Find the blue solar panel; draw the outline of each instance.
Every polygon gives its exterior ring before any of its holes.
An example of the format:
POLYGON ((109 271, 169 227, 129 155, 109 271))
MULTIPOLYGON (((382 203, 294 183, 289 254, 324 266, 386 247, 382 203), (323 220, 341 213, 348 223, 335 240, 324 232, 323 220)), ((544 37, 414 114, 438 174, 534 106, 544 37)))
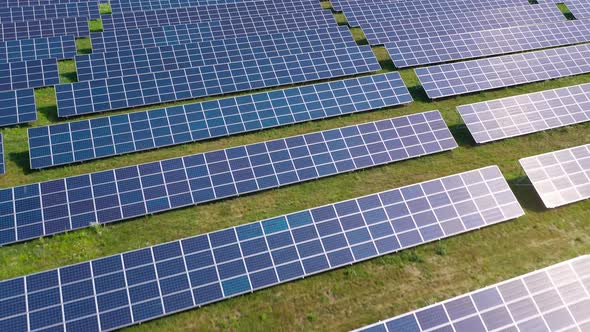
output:
MULTIPOLYGON (((415 0, 411 1, 399 0, 331 0, 330 2, 334 10, 339 11, 347 10, 350 8, 355 8, 359 6, 368 6, 372 7, 381 6, 405 8, 414 8, 410 13, 414 16, 425 15, 419 13, 418 8, 423 12, 425 10, 433 10, 433 8, 439 8, 444 10, 445 8, 458 9, 469 8, 469 10, 477 10, 483 7, 492 8, 489 6, 503 7, 520 5, 524 2, 519 0, 505 1, 473 0, 451 0, 437 1, 436 4, 429 0, 415 0), (446 4, 446 7, 432 7, 435 6, 440 6, 440 4, 446 4), (478 7, 468 8, 474 4, 478 4, 478 7), (459 8, 458 6, 464 6, 463 8, 459 8), (406 3, 399 4, 404 1, 406 3)), ((536 0, 539 2, 547 0, 536 0)))
POLYGON ((0 64, 0 91, 4 91, 49 86, 54 85, 59 83, 59 73, 56 59, 45 59, 41 60, 32 60, 20 62, 13 62, 0 64))
POLYGON ((320 52, 309 53, 239 62, 171 71, 128 76, 58 85, 56 87, 58 115, 64 117, 131 107, 221 94, 316 80, 376 71, 382 69, 369 46, 361 46, 320 52))
MULTIPOLYGON (((226 4, 240 3, 243 2, 253 3, 255 1, 233 0, 111 0, 110 3, 114 12, 125 12, 142 11, 162 9, 201 6, 216 6, 226 4)), ((297 2, 300 0, 283 0, 281 2, 297 2)))
POLYGON ((28 132, 31 168, 41 168, 184 143, 268 128, 398 105, 411 102, 412 98, 398 73, 390 73, 261 93, 245 96, 234 97, 166 108, 48 126, 30 128, 28 132))
POLYGON ((366 23, 361 24, 363 32, 370 45, 377 45, 395 41, 407 40, 485 30, 540 23, 545 23, 553 21, 562 21, 566 19, 555 5, 525 5, 524 6, 467 12, 461 12, 443 13, 432 16, 417 17, 366 23))
POLYGON ((0 23, 15 22, 41 20, 54 18, 73 17, 96 18, 100 17, 98 2, 82 2, 80 3, 54 4, 50 4, 34 6, 13 7, 7 8, 0 8, 0 23))
POLYGON ((21 90, 0 92, 0 127, 31 122, 37 119, 34 91, 33 89, 25 89, 21 90))
POLYGON ((86 18, 70 17, 65 18, 59 18, 44 20, 4 23, 0 24, 0 42, 5 41, 46 37, 64 36, 69 35, 76 37, 86 37, 90 36, 88 21, 86 18))
POLYGON ((320 12, 322 11, 320 4, 314 0, 303 0, 295 2, 279 2, 267 0, 262 0, 254 2, 242 2, 209 6, 175 8, 145 11, 117 12, 110 15, 106 15, 102 18, 104 31, 147 27, 173 25, 191 23, 211 21, 234 20, 240 17, 254 17, 278 15, 282 13, 303 12, 313 11, 320 12))
POLYGON ((0 190, 0 216, 5 226, 0 231, 0 245, 86 227, 94 223, 108 223, 182 207, 230 197, 393 162, 454 149, 457 145, 439 112, 433 111, 417 114, 243 146, 122 168, 0 190))
POLYGON ((307 12, 286 14, 254 18, 255 22, 246 22, 237 20, 204 22, 197 23, 116 31, 107 31, 100 33, 93 33, 91 39, 93 52, 101 52, 135 48, 141 48, 198 42, 208 40, 233 38, 242 36, 306 30, 336 26, 334 16, 329 12, 324 11, 312 14, 307 12))
POLYGON ((114 329, 182 311, 363 261, 419 245, 506 221, 522 215, 523 211, 498 168, 492 166, 306 210, 124 253, 0 282, 0 307, 7 309, 0 312, 0 328, 11 327, 11 331, 26 330, 27 322, 31 328, 57 327, 88 332, 114 329))
MULTIPOLYGON (((27 6, 51 5, 56 4, 78 3, 79 2, 94 2, 97 0, 0 0, 0 8, 20 7, 27 6)), ((188 0, 191 1, 193 0, 188 0)))
POLYGON ((0 132, 0 174, 5 174, 5 160, 4 143, 2 134, 0 132))
POLYGON ((573 21, 558 22, 539 25, 532 25, 498 29, 444 36, 424 38, 389 43, 385 45, 394 63, 397 68, 444 62, 455 60, 466 59, 538 49, 586 42, 590 41, 590 22, 581 20, 573 21))
POLYGON ((416 73, 429 98, 437 98, 493 89, 586 73, 590 73, 590 44, 572 46, 497 57, 481 59, 464 62, 459 62, 415 69, 416 73))
POLYGON ((169 46, 133 49, 77 56, 76 63, 78 81, 83 81, 148 73, 234 62, 240 62, 279 56, 283 56, 356 46, 356 43, 347 27, 332 27, 319 29, 280 33, 269 35, 255 35, 230 39, 212 40, 195 43, 169 46))
POLYGON ((0 42, 0 63, 16 62, 32 60, 53 59, 66 59, 73 58, 76 54, 76 46, 74 36, 60 36, 55 37, 28 39, 0 42))

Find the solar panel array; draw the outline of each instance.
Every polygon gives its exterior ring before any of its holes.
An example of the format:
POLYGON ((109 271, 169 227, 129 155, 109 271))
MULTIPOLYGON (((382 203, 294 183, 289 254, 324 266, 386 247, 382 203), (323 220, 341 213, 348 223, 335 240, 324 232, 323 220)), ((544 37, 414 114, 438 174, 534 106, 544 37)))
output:
POLYGON ((585 255, 554 265, 442 302, 359 329, 354 331, 373 332, 400 331, 414 332, 427 331, 455 331, 459 332, 490 331, 586 331, 590 326, 590 298, 588 286, 590 282, 590 256, 585 255))
POLYGON ((13 62, 0 64, 0 91, 4 91, 47 86, 54 85, 59 83, 59 73, 56 59, 45 59, 41 60, 32 60, 20 62, 13 62))
POLYGON ((0 23, 15 22, 30 21, 56 18, 71 17, 83 17, 89 19, 99 18, 100 16, 98 2, 76 2, 64 4, 50 4, 34 6, 11 7, 7 8, 0 8, 0 23))
POLYGON ((590 41, 590 22, 580 20, 523 26, 474 32, 452 35, 424 38, 387 43, 386 47, 396 67, 398 68, 488 56, 552 47, 568 45, 590 41))
POLYGON ((417 114, 243 146, 133 166, 0 190, 0 216, 5 226, 0 232, 0 245, 86 227, 94 223, 107 223, 258 191, 295 183, 454 149, 457 145, 438 110, 417 114))
POLYGON ((0 42, 0 63, 16 62, 32 60, 52 59, 66 59, 73 58, 76 54, 76 46, 74 36, 59 36, 55 37, 28 39, 24 39, 12 41, 8 41, 0 42))
POLYGON ((459 106, 458 110, 472 136, 477 143, 484 143, 570 125, 590 121, 590 84, 583 84, 574 86, 549 90, 466 105, 459 106))
POLYGON ((76 62, 78 81, 116 77, 171 70, 234 62, 240 62, 258 59, 306 53, 350 47, 355 47, 356 43, 347 27, 331 27, 321 29, 279 33, 270 35, 254 35, 230 39, 212 40, 189 44, 182 44, 170 46, 133 49, 76 56, 76 62))
POLYGON ((0 42, 5 41, 46 37, 64 36, 69 35, 76 37, 86 37, 90 36, 90 32, 87 18, 71 17, 67 17, 65 18, 59 18, 43 20, 19 22, 1 23, 0 26, 0 42))
POLYGON ((362 24, 362 29, 370 45, 377 45, 397 41, 449 35, 484 30, 496 29, 501 28, 531 24, 540 24, 555 21, 565 21, 564 16, 555 5, 527 5, 521 6, 471 12, 460 12, 442 13, 436 16, 425 16, 382 21, 362 24))
POLYGON ((120 12, 107 15, 102 18, 104 30, 114 30, 182 24, 212 21, 234 20, 240 18, 267 17, 281 13, 304 12, 313 12, 320 13, 323 11, 317 1, 311 0, 305 0, 294 2, 277 2, 266 0, 253 2, 240 2, 216 5, 212 6, 186 7, 145 11, 120 12))
MULTIPOLYGON (((114 12, 121 12, 144 11, 162 9, 201 6, 217 6, 227 4, 232 4, 242 2, 246 2, 253 3, 254 1, 223 0, 222 0, 111 0, 110 4, 114 12)), ((283 0, 280 2, 297 2, 300 0, 283 0)))
POLYGON ((524 214, 499 170, 493 166, 345 201, 167 243, 0 282, 0 306, 7 308, 0 317, 0 328, 11 327, 13 331, 50 327, 87 331, 110 330, 156 318, 333 269, 514 218, 524 214))
POLYGON ((249 95, 227 98, 153 110, 33 128, 28 129, 31 168, 35 169, 173 145, 290 124, 393 106, 411 102, 412 98, 398 73, 391 73, 317 84, 249 95))
POLYGON ((583 44, 568 47, 551 49, 527 53, 516 54, 441 65, 415 69, 416 73, 423 87, 431 99, 516 85, 526 83, 541 81, 562 77, 590 72, 590 44, 583 44))
POLYGON ((521 159, 519 161, 543 202, 547 208, 553 208, 590 198, 590 144, 580 146, 521 159))
POLYGON ((134 48, 144 48, 156 46, 166 46, 210 40, 233 38, 243 36, 278 33, 331 27, 335 26, 335 19, 331 13, 323 11, 311 14, 307 12, 301 13, 277 14, 271 17, 267 16, 241 20, 216 21, 145 28, 116 31, 108 31, 92 34, 91 39, 93 53, 134 48))
POLYGON ((580 0, 567 0, 566 3, 568 8, 575 17, 577 19, 585 19, 590 17, 590 8, 588 8, 588 3, 584 1, 580 0))
POLYGON ((58 85, 56 87, 58 115, 64 117, 131 107, 221 94, 316 80, 376 71, 382 69, 369 46, 355 47, 263 59, 162 72, 128 76, 58 85))
POLYGON ((3 174, 5 174, 5 157, 4 146, 3 137, 1 133, 0 134, 0 175, 3 174))
POLYGON ((45 5, 62 4, 72 3, 85 2, 93 2, 97 0, 0 0, 0 8, 20 7, 25 6, 34 6, 45 5))
POLYGON ((23 90, 17 90, 0 92, 0 127, 31 122, 36 120, 37 118, 34 90, 32 89, 25 89, 23 90))

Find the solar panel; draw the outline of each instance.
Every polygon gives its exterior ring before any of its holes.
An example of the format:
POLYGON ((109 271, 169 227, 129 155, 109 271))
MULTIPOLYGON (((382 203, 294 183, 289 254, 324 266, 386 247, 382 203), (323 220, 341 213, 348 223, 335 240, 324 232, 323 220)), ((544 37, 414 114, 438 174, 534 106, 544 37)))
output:
POLYGON ((202 102, 153 110, 33 128, 28 129, 31 168, 41 168, 173 145, 291 124, 403 104, 411 102, 412 98, 398 73, 391 73, 317 84, 249 95, 202 102))
MULTIPOLYGON (((0 327, 22 327, 42 328, 51 324, 61 329, 88 331, 109 330, 153 319, 334 269, 515 218, 523 212, 498 168, 493 166, 319 207, 124 253, 0 282, 0 306, 7 308, 0 317, 0 327), (477 198, 471 198, 469 193, 474 191, 477 198)), ((580 283, 575 285, 573 297, 587 296, 580 283)))
POLYGON ((56 59, 44 59, 42 60, 32 60, 20 62, 13 62, 0 64, 0 91, 4 91, 31 88, 41 87, 53 85, 59 83, 59 73, 56 59))
POLYGON ((564 21, 565 18, 555 5, 524 5, 524 6, 485 10, 470 12, 461 12, 441 13, 434 16, 427 16, 366 23, 361 24, 362 29, 369 44, 378 45, 389 42, 455 34, 475 31, 495 29, 515 26, 556 21, 564 21))
MULTIPOLYGON (((111 0, 110 2, 113 12, 123 12, 144 11, 162 9, 200 6, 212 6, 246 2, 251 4, 257 1, 247 0, 111 0)), ((299 0, 282 0, 283 3, 288 2, 299 2, 299 0)))
POLYGON ((590 41, 590 23, 582 20, 577 20, 535 25, 531 25, 442 36, 386 43, 386 47, 396 67, 398 68, 488 56, 573 44, 590 41))
POLYGON ((0 8, 20 7, 27 6, 51 5, 56 4, 78 3, 85 2, 93 2, 97 0, 0 0, 0 8))
POLYGON ((62 59, 73 58, 76 54, 76 44, 73 36, 61 36, 55 37, 27 39, 0 42, 0 63, 16 62, 32 60, 53 59, 62 59))
POLYGON ((58 18, 43 20, 20 22, 0 23, 0 42, 5 41, 46 37, 64 36, 69 35, 76 37, 86 37, 90 36, 88 22, 87 18, 69 17, 64 18, 58 18))
POLYGON ((552 152, 521 159, 519 161, 538 194, 547 208, 553 208, 583 200, 590 198, 590 144, 587 144, 571 148, 552 152))
POLYGON ((557 264, 469 293, 356 330, 354 332, 375 332, 398 331, 414 332, 427 331, 483 331, 586 331, 590 326, 590 299, 587 288, 590 281, 590 256, 585 255, 557 264))
POLYGON ((366 46, 354 47, 263 59, 162 72, 128 76, 106 79, 57 85, 56 88, 58 115, 64 117, 138 106, 244 91, 282 85, 377 71, 381 68, 370 47, 366 46))
POLYGON ((174 8, 145 11, 119 12, 107 15, 102 18, 104 30, 112 30, 129 29, 154 26, 161 26, 202 22, 211 21, 234 20, 241 17, 253 17, 277 15, 282 13, 299 12, 307 12, 312 11, 321 12, 322 10, 318 2, 314 0, 303 0, 295 2, 278 2, 266 0, 252 2, 243 2, 224 4, 209 6, 174 8))
MULTIPOLYGON (((565 2, 573 15, 578 19, 582 19, 589 18, 590 16, 590 9, 587 2, 579 0, 566 0, 565 2)), ((554 3, 560 3, 563 1, 554 1, 554 3)))
POLYGON ((101 52, 133 48, 143 48, 196 42, 209 40, 233 38, 242 36, 306 30, 336 26, 334 16, 328 11, 311 14, 307 12, 275 15, 271 17, 264 17, 252 18, 252 22, 234 20, 228 21, 217 21, 137 29, 132 29, 117 31, 108 31, 92 34, 91 39, 93 52, 101 52))
POLYGON ((13 7, 5 8, 0 8, 0 23, 27 21, 41 20, 55 18, 72 17, 96 18, 100 17, 98 2, 81 2, 79 3, 55 4, 49 4, 34 6, 13 7))
POLYGON ((0 189, 1 218, 6 226, 0 231, 0 245, 86 227, 94 223, 108 223, 182 207, 236 196, 346 172, 394 162, 454 149, 457 145, 438 110, 417 114, 292 137, 139 165, 11 188, 0 189))
POLYGON ((355 47, 356 43, 347 27, 331 27, 314 30, 309 30, 279 33, 270 35, 254 35, 229 39, 211 40, 195 43, 169 46, 122 50, 110 52, 76 56, 76 62, 78 81, 82 81, 147 73, 205 66, 217 64, 248 61, 258 59, 314 52, 340 48, 355 47))
POLYGON ((4 146, 3 137, 1 133, 0 134, 0 175, 3 174, 5 174, 5 159, 4 146))
POLYGON ((574 86, 549 90, 466 105, 459 106, 458 110, 471 134, 477 143, 484 143, 570 125, 590 121, 590 84, 583 84, 574 86))
POLYGON ((37 119, 34 91, 33 89, 25 89, 21 90, 0 92, 0 127, 8 126, 18 124, 31 122, 37 119))
POLYGON ((450 96, 540 81, 590 72, 590 44, 583 44, 568 47, 551 49, 525 53, 446 64, 416 69, 416 73, 426 92, 431 99, 450 96))

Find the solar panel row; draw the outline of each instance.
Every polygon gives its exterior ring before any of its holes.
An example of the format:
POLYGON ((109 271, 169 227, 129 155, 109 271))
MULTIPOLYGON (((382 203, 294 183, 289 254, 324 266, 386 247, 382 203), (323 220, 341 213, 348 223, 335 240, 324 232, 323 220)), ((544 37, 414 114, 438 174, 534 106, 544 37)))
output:
MULTIPOLYGON (((113 12, 124 12, 143 11, 173 8, 191 7, 198 6, 212 6, 245 2, 253 4, 256 1, 248 0, 111 0, 110 2, 113 12)), ((281 2, 297 2, 300 0, 283 0, 281 2)))
POLYGON ((35 169, 167 146, 285 125, 409 103, 412 99, 398 72, 317 84, 275 91, 202 102, 179 106, 48 126, 30 128, 28 132, 31 167, 35 169))
POLYGON ((523 212, 498 168, 494 166, 467 172, 345 201, 167 243, 0 282, 0 307, 6 308, 0 317, 0 328, 10 327, 15 332, 50 327, 72 330, 94 331, 114 329, 167 315, 351 264, 519 217, 523 212))
POLYGON ((32 60, 20 62, 13 62, 0 64, 0 91, 17 90, 19 89, 34 88, 54 85, 59 83, 59 73, 56 59, 44 59, 42 60, 32 60))
POLYGON ((543 202, 547 208, 553 208, 590 198, 590 144, 587 144, 571 148, 525 158, 519 161, 543 202))
POLYGON ((0 42, 14 40, 62 36, 70 35, 76 37, 86 37, 90 36, 88 21, 86 18, 70 17, 59 18, 44 20, 4 23, 0 24, 0 42))
POLYGON ((477 31, 532 24, 539 24, 554 21, 564 21, 565 18, 555 5, 527 5, 523 6, 469 12, 459 12, 445 13, 435 16, 427 16, 365 23, 361 25, 369 44, 376 45, 397 41, 448 35, 477 31))
POLYGON ((4 143, 2 134, 0 132, 0 175, 5 174, 5 160, 4 143))
POLYGON ((76 46, 74 36, 59 36, 53 37, 29 39, 24 39, 13 41, 8 41, 0 42, 0 63, 16 62, 32 60, 53 59, 64 59, 73 58, 76 54, 76 46))
POLYGON ((21 90, 0 92, 0 127, 24 123, 28 123, 36 120, 37 118, 34 91, 33 89, 25 89, 21 90))
POLYGON ((488 56, 552 47, 568 45, 590 41, 590 22, 579 20, 535 25, 531 25, 442 36, 425 38, 387 43, 386 47, 396 67, 398 68, 488 56))
POLYGON ((93 2, 97 0, 0 0, 0 8, 20 7, 25 6, 34 6, 45 5, 62 4, 72 3, 85 2, 93 2))
POLYGON ((312 14, 307 12, 301 13, 278 14, 271 17, 259 17, 248 20, 236 20, 204 22, 198 23, 116 31, 108 31, 92 34, 91 39, 93 52, 101 52, 135 48, 141 48, 199 42, 200 41, 232 38, 249 35, 271 34, 275 33, 308 30, 318 28, 335 27, 335 20, 331 13, 322 11, 312 14))
POLYGON ((457 145, 449 130, 438 111, 417 114, 357 125, 183 157, 10 188, 0 189, 0 217, 3 221, 0 231, 0 245, 86 227, 94 223, 108 223, 182 207, 277 187, 281 186, 454 149, 457 145))
POLYGON ((472 104, 459 106, 458 110, 472 136, 477 143, 484 143, 570 125, 590 121, 590 83, 575 86, 555 89, 472 104))
POLYGON ((7 8, 0 8, 0 23, 15 22, 41 20, 54 18, 73 17, 96 18, 100 16, 98 3, 96 0, 92 2, 87 2, 60 4, 50 4, 34 6, 11 7, 7 8))
POLYGON ((590 298, 588 286, 590 282, 590 256, 586 255, 545 268, 466 294, 356 330, 355 332, 371 332, 404 331, 410 332, 431 331, 480 332, 493 331, 587 331, 590 327, 590 298))
MULTIPOLYGON (((582 19, 589 18, 590 16, 590 9, 587 2, 579 0, 567 0, 566 3, 568 8, 577 20, 578 19, 582 19)), ((562 1, 554 1, 554 3, 557 3, 562 1)))
POLYGON ((235 62, 240 62, 280 56, 284 56, 357 46, 349 30, 345 27, 332 27, 327 28, 280 33, 269 35, 254 35, 229 39, 211 40, 196 43, 138 49, 133 49, 77 56, 76 61, 78 81, 82 81, 180 69, 235 62))
POLYGON ((112 30, 129 29, 156 26, 161 26, 213 21, 234 20, 241 17, 245 18, 250 17, 269 16, 283 13, 300 12, 308 12, 312 11, 321 12, 322 10, 317 1, 311 0, 303 0, 295 2, 280 2, 265 0, 264 1, 231 3, 212 6, 188 7, 164 9, 148 11, 137 11, 113 13, 102 18, 104 30, 112 30))
POLYGON ((488 58, 421 68, 415 70, 420 81, 428 96, 432 99, 522 84, 586 73, 590 73, 590 44, 582 44, 573 46, 488 58))
POLYGON ((282 85, 377 71, 381 68, 370 47, 366 46, 354 47, 263 59, 162 72, 128 76, 58 85, 56 87, 58 115, 63 117, 151 104, 195 98, 282 85))

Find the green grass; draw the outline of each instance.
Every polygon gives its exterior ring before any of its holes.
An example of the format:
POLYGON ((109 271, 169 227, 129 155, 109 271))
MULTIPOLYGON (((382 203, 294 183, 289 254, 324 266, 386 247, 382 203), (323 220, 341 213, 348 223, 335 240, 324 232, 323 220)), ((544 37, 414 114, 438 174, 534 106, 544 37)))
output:
MULTIPOLYGON (((0 248, 0 280, 203 233, 439 177, 493 164, 499 165, 527 214, 521 218, 484 229, 326 273, 129 328, 130 331, 177 331, 181 330, 220 331, 300 330, 341 331, 358 327, 530 271, 534 269, 590 252, 590 200, 550 210, 545 209, 531 186, 523 185, 523 173, 517 162, 520 158, 590 142, 590 124, 582 124, 476 146, 456 111, 458 105, 589 82, 589 74, 433 101, 428 101, 412 70, 401 70, 402 77, 416 100, 408 105, 189 144, 39 171, 28 170, 27 126, 4 128, 8 173, 0 179, 0 188, 119 167, 217 149, 436 109, 440 110, 460 146, 453 151, 235 198, 56 236, 0 248)), ((33 126, 57 123, 54 88, 42 88, 36 94, 40 118, 33 126)), ((59 63, 63 82, 73 81, 73 62, 64 61, 59 63)), ((394 67, 382 47, 374 50, 386 72, 394 67)), ((88 49, 87 41, 80 40, 79 52, 88 49)), ((364 37, 356 30, 352 31, 360 41, 364 37)))
POLYGON ((99 5, 99 10, 101 15, 105 15, 113 13, 111 7, 109 3, 102 3, 100 4, 99 5))

